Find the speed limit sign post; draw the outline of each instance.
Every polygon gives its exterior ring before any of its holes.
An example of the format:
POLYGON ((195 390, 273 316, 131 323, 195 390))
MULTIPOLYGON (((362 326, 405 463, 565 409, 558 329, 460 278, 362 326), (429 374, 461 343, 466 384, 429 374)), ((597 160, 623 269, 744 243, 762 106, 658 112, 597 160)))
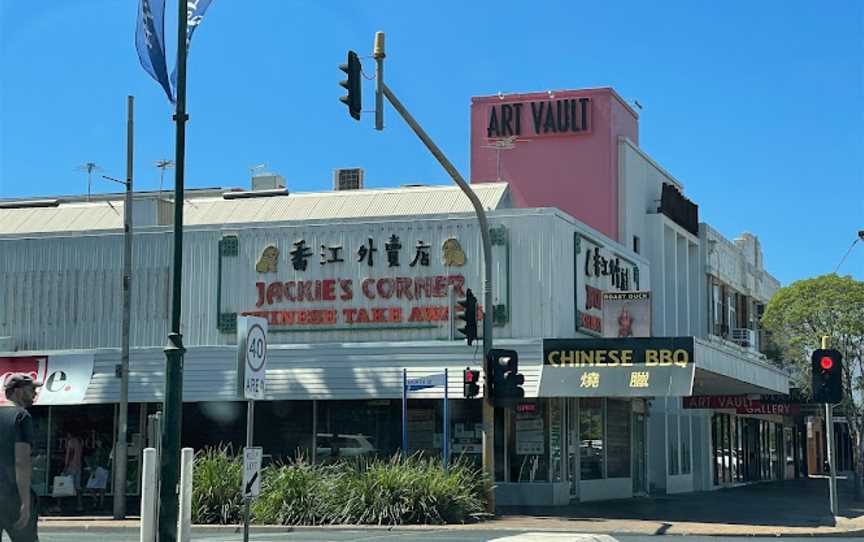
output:
MULTIPOLYGON (((253 444, 254 414, 254 401, 264 399, 266 387, 267 345, 267 320, 259 317, 242 316, 238 318, 238 385, 241 397, 248 401, 247 414, 247 438, 246 449, 251 451, 253 444)), ((250 496, 245 498, 244 523, 244 542, 248 541, 249 531, 249 514, 250 496)))

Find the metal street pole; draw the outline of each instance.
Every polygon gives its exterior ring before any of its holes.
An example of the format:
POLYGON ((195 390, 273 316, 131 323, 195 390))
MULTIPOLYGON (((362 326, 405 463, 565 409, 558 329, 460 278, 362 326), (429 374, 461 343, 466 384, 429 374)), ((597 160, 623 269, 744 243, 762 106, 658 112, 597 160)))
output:
MULTIPOLYGON (((838 499, 836 481, 836 468, 834 438, 833 415, 833 405, 829 403, 825 403, 826 433, 826 440, 829 471, 829 504, 832 515, 836 517, 839 513, 838 499)), ((822 349, 829 349, 828 336, 822 336, 821 345, 822 349)))
MULTIPOLYGON (((253 447, 254 429, 254 400, 249 399, 247 403, 247 428, 246 449, 253 447)), ((249 542, 249 537, 250 509, 251 497, 244 497, 244 517, 243 542, 249 542)))
POLYGON ((133 96, 127 96, 127 166, 125 186, 124 215, 124 242, 122 288, 122 300, 123 306, 120 375, 121 381, 117 442, 115 453, 115 474, 114 481, 113 514, 114 519, 125 519, 126 511, 127 451, 129 374, 129 362, 131 307, 131 278, 132 256, 133 216, 132 210, 133 202, 133 110, 134 100, 133 96))
POLYGON ((164 421, 162 428, 162 453, 160 459, 160 477, 159 542, 177 542, 178 506, 178 494, 183 383, 183 366, 185 349, 182 342, 181 327, 182 266, 183 252, 183 218, 185 151, 185 124, 188 119, 186 112, 187 2, 178 1, 177 75, 175 120, 176 124, 174 225, 174 243, 171 328, 168 337, 168 344, 165 348, 166 360, 164 401, 163 405, 164 421))
MULTIPOLYGON (((483 332, 484 374, 486 365, 485 361, 488 353, 493 347, 492 304, 492 265, 491 242, 486 214, 478 197, 447 158, 400 102, 385 83, 381 82, 381 87, 384 95, 444 168, 472 203, 480 225, 484 256, 484 307, 483 332)), ((495 508, 494 481, 495 477, 494 458, 494 408, 491 402, 490 391, 491 375, 486 374, 484 385, 483 416, 483 468, 492 483, 486 488, 487 512, 494 513, 495 508)))

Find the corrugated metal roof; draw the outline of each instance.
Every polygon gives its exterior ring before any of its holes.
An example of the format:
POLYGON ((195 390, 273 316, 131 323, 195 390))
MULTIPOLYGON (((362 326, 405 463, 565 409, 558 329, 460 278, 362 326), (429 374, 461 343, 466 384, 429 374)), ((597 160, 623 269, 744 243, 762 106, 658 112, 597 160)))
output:
MULTIPOLYGON (((285 196, 233 199, 209 196, 195 196, 189 199, 184 207, 184 223, 189 226, 234 223, 253 223, 350 218, 425 215, 472 212, 473 208, 468 198, 456 186, 413 186, 409 187, 334 192, 298 193, 285 196)), ((0 236, 16 236, 37 233, 81 232, 122 229, 123 197, 114 201, 70 202, 51 207, 0 209, 0 236)), ((507 208, 508 183, 482 183, 471 185, 485 209, 507 208)))

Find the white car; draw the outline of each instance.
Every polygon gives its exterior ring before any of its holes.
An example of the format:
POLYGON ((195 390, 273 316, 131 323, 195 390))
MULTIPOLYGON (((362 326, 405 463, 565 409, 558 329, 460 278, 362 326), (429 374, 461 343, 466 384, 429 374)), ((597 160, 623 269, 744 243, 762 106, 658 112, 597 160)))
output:
POLYGON ((340 434, 321 433, 317 434, 316 451, 317 458, 341 457, 356 457, 375 454, 377 450, 371 441, 371 437, 360 434, 340 434))

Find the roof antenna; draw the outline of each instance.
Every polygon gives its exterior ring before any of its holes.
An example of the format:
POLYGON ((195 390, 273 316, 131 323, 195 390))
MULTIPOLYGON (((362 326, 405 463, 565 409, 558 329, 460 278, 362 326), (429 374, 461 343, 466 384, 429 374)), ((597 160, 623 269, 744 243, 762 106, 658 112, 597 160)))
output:
POLYGON ((93 162, 88 162, 76 168, 77 172, 78 171, 86 172, 88 177, 87 192, 87 201, 89 202, 91 198, 92 182, 92 176, 93 172, 99 172, 104 170, 93 162))
POLYGON ((154 161, 155 166, 161 170, 160 173, 159 199, 162 200, 162 197, 164 177, 165 170, 174 167, 174 161, 167 159, 162 159, 154 161))

